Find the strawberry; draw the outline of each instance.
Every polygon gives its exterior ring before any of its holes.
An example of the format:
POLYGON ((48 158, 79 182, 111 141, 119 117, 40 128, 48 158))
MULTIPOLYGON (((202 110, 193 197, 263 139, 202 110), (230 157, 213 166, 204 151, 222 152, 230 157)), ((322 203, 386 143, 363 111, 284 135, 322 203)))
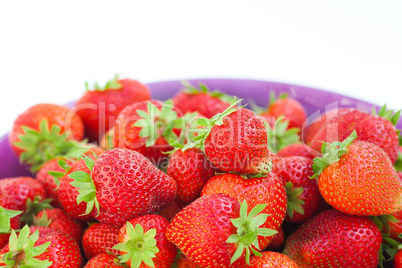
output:
POLYGON ((100 141, 99 146, 101 147, 106 149, 104 150, 109 150, 114 148, 114 126, 107 131, 100 141))
POLYGON ((100 86, 96 81, 92 91, 89 87, 87 82, 86 85, 87 90, 81 98, 76 103, 74 109, 84 122, 86 136, 92 141, 99 141, 102 136, 113 126, 118 115, 126 106, 141 101, 150 100, 150 93, 148 88, 143 84, 135 80, 129 79, 118 79, 117 74, 115 77, 107 82, 105 86, 100 86))
POLYGON ((203 127, 203 133, 194 138, 192 146, 203 148, 207 157, 213 165, 224 172, 236 172, 240 174, 247 174, 251 175, 260 174, 267 174, 272 167, 270 152, 267 147, 267 131, 262 121, 252 111, 234 106, 239 102, 234 99, 231 105, 223 113, 215 115, 210 119, 198 119, 197 122, 203 127))
POLYGON ((6 209, 0 206, 0 248, 2 248, 8 243, 11 230, 15 229, 13 230, 19 229, 20 225, 20 216, 19 216, 22 212, 23 211, 19 211, 6 209))
POLYGON ((121 148, 131 149, 139 152, 152 161, 155 165, 159 165, 168 157, 163 153, 174 149, 167 143, 170 138, 177 140, 177 135, 173 128, 176 125, 181 126, 181 122, 170 99, 164 103, 155 100, 139 102, 128 106, 123 109, 116 120, 114 136, 114 147, 121 148))
POLYGON ((276 161, 273 172, 280 178, 285 186, 288 202, 286 220, 292 222, 303 222, 310 218, 318 212, 320 206, 324 201, 320 193, 318 186, 317 181, 309 178, 315 174, 312 168, 313 162, 309 159, 304 157, 295 156, 291 157, 281 158, 276 158, 276 161))
POLYGON ((160 170, 153 166, 151 162, 138 152, 131 150, 115 148, 102 154, 95 163, 91 158, 83 158, 87 165, 86 172, 75 172, 68 175, 75 180, 71 184, 78 188, 80 194, 77 198, 78 202, 82 204, 87 203, 86 214, 92 213, 94 206, 97 211, 97 219, 104 223, 110 224, 117 219, 115 217, 120 217, 119 222, 115 226, 120 226, 126 221, 135 217, 156 212, 168 206, 176 197, 177 186, 175 181, 160 170))
POLYGON ((177 199, 168 206, 160 211, 159 210, 159 215, 163 216, 165 218, 169 221, 170 221, 186 206, 180 201, 178 201, 177 199))
POLYGON ((179 260, 177 264, 177 268, 201 268, 201 267, 193 262, 183 255, 179 260))
POLYGON ((394 264, 394 268, 402 268, 402 249, 400 249, 395 256, 393 263, 394 264))
POLYGON ((282 227, 279 227, 277 231, 278 231, 278 233, 274 235, 270 243, 269 244, 266 249, 269 250, 276 250, 282 247, 284 243, 285 239, 285 237, 284 232, 282 227))
POLYGON ((129 221, 120 228, 118 238, 120 243, 113 248, 120 250, 120 254, 122 255, 120 262, 132 267, 141 267, 170 268, 174 262, 177 253, 177 249, 165 236, 166 229, 169 223, 166 219, 158 215, 150 214, 151 215, 140 216, 129 221))
POLYGON ((39 226, 48 227, 53 229, 57 229, 64 232, 68 234, 72 237, 79 243, 80 243, 83 235, 86 224, 75 219, 70 216, 63 210, 58 208, 52 209, 46 209, 39 212, 35 217, 33 221, 34 226, 39 226))
POLYGON ((183 253, 187 257, 196 264, 202 267, 245 267, 245 264, 249 262, 251 252, 256 255, 261 255, 254 247, 258 248, 258 237, 274 235, 276 231, 260 227, 266 220, 269 215, 265 214, 258 215, 267 205, 258 205, 247 214, 248 207, 245 201, 240 208, 240 203, 233 198, 224 194, 214 194, 201 197, 187 206, 180 212, 176 215, 167 228, 166 233, 167 239, 176 245, 183 253))
POLYGON ((198 198, 204 185, 211 177, 215 175, 215 171, 212 165, 201 150, 197 148, 193 148, 187 149, 179 148, 171 154, 167 170, 167 174, 177 182, 177 197, 178 201, 188 204, 198 198))
POLYGON ((73 161, 66 159, 60 158, 56 158, 51 160, 44 163, 36 175, 36 180, 42 183, 42 184, 45 189, 47 198, 51 198, 53 199, 51 203, 53 207, 58 207, 58 208, 62 207, 59 199, 58 192, 58 188, 59 180, 56 181, 54 176, 59 174, 55 173, 56 172, 60 173, 60 175, 65 173, 66 169, 68 169, 73 163, 73 161))
POLYGON ((264 251, 266 252, 262 252, 262 256, 260 257, 253 256, 250 260, 250 268, 263 268, 268 267, 277 268, 281 268, 285 267, 290 268, 299 268, 299 266, 291 259, 287 256, 280 253, 269 251, 264 251))
POLYGON ((19 115, 15 121, 9 136, 10 143, 14 151, 20 158, 21 162, 30 166, 33 171, 37 171, 41 164, 58 156, 74 156, 81 153, 79 146, 77 148, 77 141, 82 141, 84 134, 84 127, 81 118, 75 114, 67 107, 53 104, 39 104, 31 107, 23 113, 19 115))
POLYGON ((279 99, 275 100, 275 95, 271 93, 271 98, 269 107, 266 111, 260 114, 261 116, 270 117, 274 117, 276 121, 279 117, 283 116, 285 120, 289 122, 288 128, 295 128, 302 129, 303 125, 307 118, 306 112, 303 107, 298 101, 294 99, 288 98, 286 94, 280 95, 279 99))
POLYGON ((353 142, 357 136, 355 130, 349 137, 342 142, 336 142, 332 144, 324 143, 322 150, 323 157, 314 159, 313 167, 315 174, 313 177, 318 177, 318 186, 321 194, 327 203, 336 209, 347 214, 371 216, 390 214, 402 210, 402 183, 398 178, 394 169, 386 154, 382 149, 375 145, 370 143, 359 141, 353 142))
POLYGON ((333 209, 322 212, 306 222, 293 233, 285 242, 285 248, 283 252, 291 258, 302 268, 320 268, 335 267, 344 268, 355 267, 376 268, 379 260, 379 255, 382 239, 381 233, 377 226, 369 218, 360 216, 347 215, 333 209))
POLYGON ((298 128, 288 128, 289 122, 281 119, 284 117, 280 117, 274 122, 273 126, 268 125, 270 124, 264 123, 267 129, 268 135, 268 145, 269 149, 273 152, 277 152, 283 148, 287 146, 292 144, 296 144, 300 142, 300 138, 298 134, 301 130, 298 128))
POLYGON ((0 252, 0 267, 40 267, 63 268, 65 267, 78 268, 82 267, 83 261, 78 244, 72 237, 58 230, 44 227, 32 227, 30 228, 26 225, 21 231, 17 237, 15 231, 12 231, 9 244, 4 247, 0 252))
POLYGON ((93 223, 85 232, 82 239, 82 244, 85 255, 87 259, 95 258, 93 257, 97 256, 95 255, 108 253, 108 251, 118 255, 119 251, 112 248, 119 243, 118 238, 119 228, 113 227, 115 226, 99 223, 93 223))
POLYGON ((216 114, 220 113, 227 109, 229 106, 232 98, 229 96, 222 93, 217 90, 210 92, 207 86, 203 83, 199 83, 199 88, 196 87, 187 82, 184 82, 185 89, 176 94, 173 98, 173 103, 181 113, 197 112, 208 118, 210 118, 216 114))
POLYGON ((357 140, 373 143, 385 151, 393 164, 397 160, 399 147, 398 133, 395 126, 399 119, 400 111, 392 115, 392 111, 387 111, 385 105, 377 115, 354 109, 349 109, 333 110, 324 115, 324 120, 308 128, 314 128, 308 130, 304 140, 304 142, 317 151, 321 148, 322 142, 326 142, 331 143, 337 141, 343 141, 355 130, 357 134, 357 140))
MULTIPOLYGON (((262 211, 270 216, 261 227, 277 230, 285 219, 287 202, 285 189, 280 179, 273 173, 269 173, 266 177, 249 179, 246 179, 236 174, 227 174, 214 176, 207 182, 202 191, 202 196, 220 193, 228 195, 241 202, 246 201, 249 206, 248 213, 257 205, 266 204, 271 204, 262 211)), ((269 236, 267 237, 259 237, 259 249, 264 250, 273 238, 273 236, 269 236)))
POLYGON ((311 160, 317 156, 320 156, 316 152, 316 151, 311 150, 307 145, 300 143, 295 143, 286 146, 279 150, 276 155, 279 157, 301 156, 304 157, 311 159, 311 160))
POLYGON ((116 268, 127 267, 126 265, 122 264, 120 264, 118 258, 115 257, 115 256, 108 254, 102 253, 90 259, 86 265, 85 264, 84 268, 116 268))

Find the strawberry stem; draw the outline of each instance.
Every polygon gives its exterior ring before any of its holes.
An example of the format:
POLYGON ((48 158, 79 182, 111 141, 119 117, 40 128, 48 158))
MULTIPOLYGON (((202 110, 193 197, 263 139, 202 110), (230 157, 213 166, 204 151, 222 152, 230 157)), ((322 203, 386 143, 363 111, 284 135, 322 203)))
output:
MULTIPOLYGON (((100 86, 98 82, 96 81, 95 80, 94 85, 93 87, 94 91, 102 91, 113 90, 117 90, 122 88, 122 86, 118 81, 118 75, 115 75, 113 79, 109 80, 105 85, 106 86, 100 86)), ((89 91, 91 90, 89 86, 88 82, 86 82, 85 85, 87 91, 89 91)))

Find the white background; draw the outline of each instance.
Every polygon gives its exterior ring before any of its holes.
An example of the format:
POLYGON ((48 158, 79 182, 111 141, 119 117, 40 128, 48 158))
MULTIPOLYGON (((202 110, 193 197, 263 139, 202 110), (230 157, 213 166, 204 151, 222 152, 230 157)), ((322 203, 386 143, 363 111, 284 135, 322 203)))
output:
POLYGON ((9 130, 15 117, 31 105, 40 102, 51 102, 61 104, 79 98, 84 90, 84 82, 98 80, 103 83, 116 73, 145 82, 187 78, 230 77, 263 79, 304 85, 338 92, 380 104, 387 103, 393 108, 402 108, 402 1, 396 0, 369 1, 365 0, 269 1, 187 1, 51 1, 1 1, 0 6, 0 89, 1 93, 0 118, 0 136, 9 130))

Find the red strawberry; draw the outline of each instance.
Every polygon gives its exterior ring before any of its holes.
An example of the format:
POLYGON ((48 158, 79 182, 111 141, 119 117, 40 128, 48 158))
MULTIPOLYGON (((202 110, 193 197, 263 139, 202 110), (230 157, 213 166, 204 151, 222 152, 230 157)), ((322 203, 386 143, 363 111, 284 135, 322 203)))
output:
POLYGON ((115 130, 114 126, 107 131, 100 141, 99 144, 100 147, 105 148, 105 150, 109 150, 114 148, 114 134, 115 130))
POLYGON ((116 121, 114 137, 114 147, 131 149, 139 152, 152 161, 155 165, 160 165, 163 160, 168 157, 163 153, 173 149, 168 143, 169 138, 177 139, 177 135, 173 128, 176 124, 181 125, 171 99, 164 103, 155 100, 139 102, 128 106, 121 111, 116 121))
POLYGON ((87 208, 86 213, 90 213, 95 207, 98 212, 96 218, 104 223, 120 226, 127 220, 143 215, 156 212, 168 206, 176 197, 177 186, 175 181, 160 170, 153 166, 151 162, 138 152, 132 150, 122 149, 113 149, 102 154, 96 162, 89 158, 84 158, 88 167, 87 169, 88 173, 83 173, 77 172, 70 174, 70 178, 74 178, 73 186, 79 187, 79 191, 78 201, 87 204, 87 208), (115 223, 117 217, 119 217, 119 222, 115 223), (95 193, 88 197, 88 193, 95 193))
POLYGON ((267 111, 261 114, 261 116, 269 116, 267 117, 273 116, 276 120, 280 117, 283 116, 285 120, 289 122, 288 128, 297 128, 302 129, 303 125, 307 118, 306 112, 302 106, 299 102, 293 99, 289 98, 285 95, 280 96, 278 100, 275 100, 275 96, 271 94, 271 102, 269 107, 267 111))
POLYGON ((208 118, 210 118, 215 115, 222 112, 229 107, 232 98, 216 90, 210 92, 208 88, 205 84, 201 83, 199 85, 199 89, 187 82, 183 83, 185 89, 176 94, 172 99, 174 104, 178 109, 183 114, 191 112, 198 112, 208 118))
POLYGON ((84 134, 84 127, 81 118, 72 112, 67 107, 53 104, 39 104, 31 107, 23 113, 19 115, 15 121, 11 132, 9 136, 10 143, 15 153, 20 157, 20 161, 31 166, 35 172, 40 165, 49 160, 61 155, 75 155, 77 150, 76 145, 76 141, 82 141, 84 134))
POLYGON ((169 221, 171 221, 185 206, 186 205, 176 199, 174 202, 173 202, 167 207, 158 212, 160 213, 159 214, 169 221))
POLYGON ((13 231, 10 237, 10 243, 0 251, 0 267, 40 267, 63 268, 67 267, 76 268, 82 267, 83 261, 78 244, 72 237, 58 230, 44 227, 31 227, 25 226, 18 235, 18 240, 16 233, 13 231))
POLYGON ((402 268, 402 249, 399 249, 396 255, 395 256, 393 263, 394 264, 394 268, 402 268))
POLYGON ((33 220, 34 226, 39 226, 48 227, 53 229, 57 229, 64 232, 68 234, 72 237, 79 243, 80 243, 83 235, 86 224, 75 219, 70 216, 63 210, 58 208, 52 209, 46 209, 39 212, 33 220))
MULTIPOLYGON (((262 211, 270 216, 261 227, 276 230, 280 227, 286 215, 286 210, 287 202, 285 189, 282 183, 275 174, 269 173, 267 177, 248 179, 246 179, 236 174, 227 174, 214 176, 207 182, 202 191, 202 196, 220 193, 228 195, 241 202, 247 201, 248 205, 248 213, 256 206, 262 204, 271 204, 262 211)), ((259 237, 259 246, 261 250, 265 249, 274 236, 259 237)))
POLYGON ((318 156, 316 152, 311 149, 306 145, 301 143, 295 143, 287 146, 279 150, 276 155, 279 157, 301 156, 307 158, 312 159, 317 156, 318 156))
POLYGON ((75 109, 78 115, 80 115, 84 123, 86 136, 92 141, 99 141, 102 136, 113 126, 118 115, 127 105, 146 100, 150 100, 150 93, 148 88, 143 84, 135 80, 129 79, 120 79, 116 76, 103 87, 99 86, 99 84, 95 82, 94 90, 90 90, 87 83, 87 90, 81 98, 76 103, 75 109))
POLYGON ((2 248, 7 244, 8 244, 9 239, 11 230, 15 230, 19 229, 20 225, 20 218, 19 214, 23 213, 20 211, 5 209, 4 207, 0 206, 0 224, 1 222, 0 229, 0 248, 2 248))
POLYGON ((53 199, 51 203, 54 207, 61 207, 61 205, 58 194, 58 184, 55 180, 55 177, 51 174, 55 175, 54 171, 64 175, 65 169, 73 164, 73 161, 66 159, 59 158, 55 158, 45 163, 41 168, 36 175, 36 180, 42 183, 45 189, 47 198, 51 198, 53 199))
POLYGON ((313 176, 318 178, 318 185, 321 193, 326 202, 336 209, 347 214, 371 216, 390 214, 402 210, 402 183, 398 178, 392 165, 384 151, 375 145, 370 143, 359 141, 353 142, 356 137, 355 130, 351 135, 341 143, 337 142, 332 144, 323 144, 323 158, 315 158, 313 168, 316 174, 313 176))
POLYGON ((248 263, 251 251, 259 256, 259 252, 252 248, 251 245, 256 246, 259 236, 269 236, 277 233, 275 231, 260 227, 266 220, 268 214, 261 214, 257 216, 267 205, 258 205, 247 215, 247 202, 243 203, 241 209, 239 202, 229 196, 222 194, 213 194, 201 197, 186 207, 178 214, 174 218, 166 230, 166 235, 167 239, 176 245, 183 253, 187 257, 196 264, 202 267, 245 267, 245 263, 248 263))
POLYGON ((164 268, 170 268, 174 262, 177 253, 177 249, 165 236, 166 229, 169 223, 166 219, 158 215, 152 214, 132 219, 125 224, 120 228, 118 237, 120 243, 113 248, 119 249, 122 256, 120 262, 132 267, 139 267, 143 268, 147 267, 164 268))
POLYGON ((88 260, 94 257, 99 254, 108 253, 108 250, 114 254, 118 254, 120 252, 112 248, 118 243, 118 237, 119 229, 113 226, 100 223, 95 223, 90 225, 90 226, 85 232, 82 239, 82 244, 85 255, 88 260))
POLYGON ((250 260, 250 268, 263 268, 267 267, 278 268, 285 268, 283 267, 292 268, 299 268, 299 266, 291 259, 287 256, 280 253, 268 251, 264 251, 266 252, 262 252, 262 256, 261 257, 253 256, 250 260))
POLYGON ((200 149, 196 148, 184 149, 185 148, 180 148, 171 154, 167 170, 167 174, 177 182, 177 199, 182 202, 187 204, 193 201, 200 196, 201 191, 204 185, 215 173, 215 169, 200 149))
POLYGON ((370 268, 376 268, 379 260, 379 252, 382 240, 381 232, 375 224, 369 218, 360 216, 347 215, 335 210, 328 210, 317 215, 306 222, 300 227, 286 240, 285 245, 284 253, 294 260, 301 268, 326 268, 330 267, 337 268, 361 267, 370 268))
POLYGON ((276 250, 282 247, 284 243, 285 239, 285 237, 284 232, 282 227, 279 227, 277 231, 279 232, 273 236, 272 240, 269 244, 266 249, 269 250, 276 250))
POLYGON ((180 268, 201 268, 201 267, 193 262, 183 255, 179 260, 177 264, 177 267, 180 268))
POLYGON ((286 189, 288 200, 287 215, 286 220, 292 222, 303 222, 310 218, 318 212, 319 208, 324 201, 320 193, 318 186, 317 181, 309 178, 315 174, 312 168, 313 162, 308 158, 296 156, 281 158, 276 158, 276 161, 273 172, 283 181, 286 189))
POLYGON ((0 180, 0 188, 13 200, 14 206, 11 208, 13 209, 25 211, 27 208, 27 199, 34 201, 35 197, 40 200, 44 200, 46 196, 45 190, 42 184, 34 179, 30 177, 18 177, 14 178, 8 178, 0 180))
POLYGON ((85 264, 84 268, 116 268, 127 267, 124 265, 120 264, 118 258, 115 257, 115 256, 108 254, 102 253, 90 259, 86 265, 85 264))
POLYGON ((272 167, 270 152, 267 147, 267 131, 263 123, 252 111, 242 108, 234 107, 239 101, 234 100, 230 107, 222 113, 216 115, 210 119, 199 119, 196 121, 204 127, 204 132, 193 139, 194 143, 193 147, 204 147, 206 155, 213 165, 224 172, 236 172, 242 174, 267 174, 272 167))

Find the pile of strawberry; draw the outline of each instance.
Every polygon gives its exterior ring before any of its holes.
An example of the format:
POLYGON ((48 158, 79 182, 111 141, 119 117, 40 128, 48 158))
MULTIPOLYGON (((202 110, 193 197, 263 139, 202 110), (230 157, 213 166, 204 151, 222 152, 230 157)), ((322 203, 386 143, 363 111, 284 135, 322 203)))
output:
POLYGON ((242 105, 241 101, 217 91, 210 92, 203 83, 197 88, 185 82, 185 88, 169 101, 152 100, 146 86, 137 81, 115 77, 104 86, 95 83, 72 108, 51 104, 39 104, 31 107, 16 119, 9 137, 11 145, 23 165, 31 169, 33 177, 3 178, 0 182, 0 267, 88 267, 159 267, 255 267, 333 267, 374 268, 393 259, 394 267, 402 267, 402 202, 402 157, 398 131, 395 127, 400 112, 387 111, 385 107, 375 114, 353 109, 331 110, 307 127, 305 110, 298 102, 285 96, 273 97, 268 108, 251 110, 242 105))

